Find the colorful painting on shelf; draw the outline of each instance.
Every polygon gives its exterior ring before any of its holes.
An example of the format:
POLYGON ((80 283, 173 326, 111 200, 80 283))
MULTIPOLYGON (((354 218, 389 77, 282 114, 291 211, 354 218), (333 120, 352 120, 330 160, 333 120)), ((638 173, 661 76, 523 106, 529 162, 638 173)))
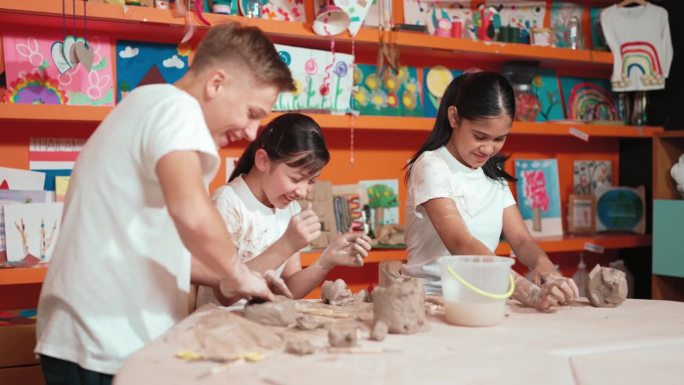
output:
POLYGON ((117 97, 119 101, 135 88, 143 85, 165 83, 174 83, 186 73, 188 65, 189 48, 180 47, 172 44, 164 44, 130 41, 118 41, 116 45, 117 85, 117 97))
POLYGON ((103 36, 91 36, 87 42, 82 38, 64 37, 57 34, 22 34, 7 32, 2 37, 3 42, 7 88, 5 101, 10 103, 33 104, 56 104, 110 106, 114 105, 112 68, 109 40, 103 36))
POLYGON ((14 204, 5 206, 5 216, 7 259, 8 263, 17 263, 27 265, 34 264, 28 261, 49 262, 60 230, 63 203, 32 203, 30 204, 14 204))
POLYGON ((538 99, 540 108, 537 116, 536 121, 541 122, 560 120, 564 119, 563 102, 559 84, 559 79, 555 71, 550 69, 542 69, 534 76, 532 83, 532 92, 538 99))
POLYGON ((421 89, 418 81, 416 68, 410 67, 402 67, 395 74, 388 66, 378 75, 376 71, 377 66, 362 64, 356 66, 354 76, 354 84, 359 87, 353 92, 353 108, 363 115, 398 116, 422 116, 423 112, 420 93, 421 89))
POLYGON ((34 172, 20 169, 0 167, 0 190, 43 190, 45 182, 45 173, 39 172, 34 172))
POLYGON ((0 251, 5 251, 6 247, 5 234, 6 234, 5 225, 4 207, 13 204, 44 203, 51 201, 51 193, 44 191, 18 190, 0 190, 0 251))
POLYGON ((560 79, 567 119, 581 121, 614 121, 618 120, 618 115, 615 103, 615 97, 611 90, 610 82, 605 79, 562 77, 560 79))
POLYGON ((470 1, 466 0, 457 3, 444 1, 404 0, 404 22, 408 24, 417 25, 427 25, 428 33, 432 35, 443 36, 452 36, 452 22, 460 21, 462 24, 463 37, 477 38, 474 32, 473 19, 473 13, 471 9, 470 1), (465 31, 471 31, 470 36, 465 36, 465 31))
POLYGON ((243 16, 252 17, 259 17, 263 19, 281 20, 286 21, 302 22, 306 21, 306 14, 303 0, 239 0, 239 7, 243 16))
POLYGON ((436 117, 441 99, 446 89, 453 79, 461 75, 463 71, 450 69, 443 66, 436 66, 434 67, 427 67, 423 69, 423 113, 425 117, 436 117))
POLYGON ((361 180, 359 183, 365 191, 368 197, 368 204, 372 210, 372 222, 376 225, 391 224, 395 224, 399 223, 399 203, 398 199, 399 189, 399 183, 397 179, 383 179, 381 180, 361 180))
POLYGON ((612 186, 612 171, 611 162, 607 160, 575 160, 573 163, 573 190, 575 195, 592 195, 599 188, 612 186))
POLYGON ((273 109, 275 111, 310 110, 345 111, 349 110, 353 81, 353 72, 354 56, 347 54, 335 53, 333 56, 332 52, 281 45, 275 45, 281 58, 289 67, 295 80, 296 89, 292 92, 281 93, 277 99, 273 109))
POLYGON ((340 8, 349 15, 350 21, 348 28, 347 28, 351 35, 355 36, 363 24, 365 19, 372 4, 372 1, 368 0, 335 0, 334 4, 340 8))
POLYGON ((560 194, 557 159, 539 159, 531 160, 515 159, 515 166, 516 177, 518 180, 517 185, 518 205, 524 221, 531 234, 535 237, 554 236, 563 234, 561 214, 560 194))

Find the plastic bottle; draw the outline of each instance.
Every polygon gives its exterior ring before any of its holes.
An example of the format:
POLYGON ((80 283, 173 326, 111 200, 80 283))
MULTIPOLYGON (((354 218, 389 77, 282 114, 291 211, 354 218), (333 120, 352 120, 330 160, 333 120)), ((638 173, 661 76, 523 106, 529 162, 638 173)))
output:
POLYGON ((579 290, 579 297, 586 297, 586 284, 588 279, 588 275, 586 265, 583 260, 583 254, 581 254, 579 263, 577 267, 577 270, 572 277, 576 284, 579 290))

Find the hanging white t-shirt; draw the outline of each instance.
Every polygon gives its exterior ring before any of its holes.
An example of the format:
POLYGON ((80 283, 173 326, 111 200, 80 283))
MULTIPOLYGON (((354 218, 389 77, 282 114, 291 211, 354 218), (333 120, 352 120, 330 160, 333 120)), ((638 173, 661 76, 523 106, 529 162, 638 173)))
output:
POLYGON ((611 80, 613 91, 627 91, 656 90, 665 88, 665 81, 669 74, 673 53, 667 11, 663 8, 646 2, 645 5, 633 7, 620 7, 613 5, 604 9, 601 13, 601 23, 605 39, 613 54, 614 59, 613 70, 611 80))
POLYGON ((129 94, 103 121, 88 140, 74 167, 64 208, 62 226, 42 289, 38 309, 36 353, 73 362, 88 370, 111 374, 117 371, 125 358, 151 340, 161 335, 187 315, 190 284, 191 255, 183 244, 167 209, 155 168, 159 159, 173 151, 196 151, 201 155, 203 177, 206 187, 214 177, 220 161, 217 149, 207 126, 199 102, 187 93, 169 84, 141 86, 129 94))
POLYGON ((449 198, 453 200, 469 232, 493 252, 498 245, 502 230, 504 209, 516 203, 506 181, 495 181, 487 177, 481 168, 472 169, 462 164, 443 146, 438 149, 425 152, 414 162, 408 184, 406 211, 407 224, 406 239, 408 250, 408 263, 402 268, 406 274, 422 279, 424 287, 427 293, 441 294, 441 274, 436 260, 440 257, 451 255, 434 228, 422 204, 435 198, 449 198))
MULTIPOLYGON (((279 239, 285 232, 292 217, 301 211, 300 205, 295 201, 290 203, 285 209, 271 208, 263 204, 252 192, 241 175, 237 177, 227 184, 216 190, 212 199, 222 216, 236 248, 236 255, 243 264, 256 257, 279 239)), ((196 307, 209 303, 220 304, 214 295, 212 288, 200 285, 197 296, 196 307)), ((285 266, 285 262, 276 269, 276 274, 280 276, 285 266)))

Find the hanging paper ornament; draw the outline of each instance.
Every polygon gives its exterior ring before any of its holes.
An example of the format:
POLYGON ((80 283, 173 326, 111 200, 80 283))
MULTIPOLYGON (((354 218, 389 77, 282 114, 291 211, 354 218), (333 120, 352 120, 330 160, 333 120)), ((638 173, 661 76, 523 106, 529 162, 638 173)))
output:
POLYGON ((340 8, 334 5, 329 4, 321 9, 316 16, 312 28, 315 33, 322 36, 331 36, 339 34, 345 31, 348 27, 350 23, 349 15, 340 8))
POLYGON ((335 0, 334 4, 348 14, 350 20, 348 28, 351 35, 355 36, 363 24, 364 21, 373 2, 372 0, 335 0))

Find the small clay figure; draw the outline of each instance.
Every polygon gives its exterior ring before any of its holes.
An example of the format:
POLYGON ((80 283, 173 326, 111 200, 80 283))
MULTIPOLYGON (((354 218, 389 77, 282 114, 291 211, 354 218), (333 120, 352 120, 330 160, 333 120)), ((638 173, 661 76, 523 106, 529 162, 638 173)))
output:
POLYGON ((358 335, 358 329, 354 327, 337 327, 333 325, 328 331, 328 339, 330 346, 335 347, 353 347, 357 345, 358 335))
POLYGON ((325 324, 316 318, 308 315, 302 315, 297 317, 296 321, 298 329, 308 331, 314 330, 321 327, 325 324))
POLYGON ((338 306, 345 304, 351 301, 352 297, 352 293, 347 287, 346 283, 342 279, 338 279, 335 281, 326 281, 322 284, 321 291, 322 301, 327 304, 338 306))
POLYGON ((586 292, 589 300, 592 305, 598 307, 614 307, 620 304, 626 299, 628 291, 627 281, 624 272, 613 268, 603 267, 596 265, 589 274, 586 292))

